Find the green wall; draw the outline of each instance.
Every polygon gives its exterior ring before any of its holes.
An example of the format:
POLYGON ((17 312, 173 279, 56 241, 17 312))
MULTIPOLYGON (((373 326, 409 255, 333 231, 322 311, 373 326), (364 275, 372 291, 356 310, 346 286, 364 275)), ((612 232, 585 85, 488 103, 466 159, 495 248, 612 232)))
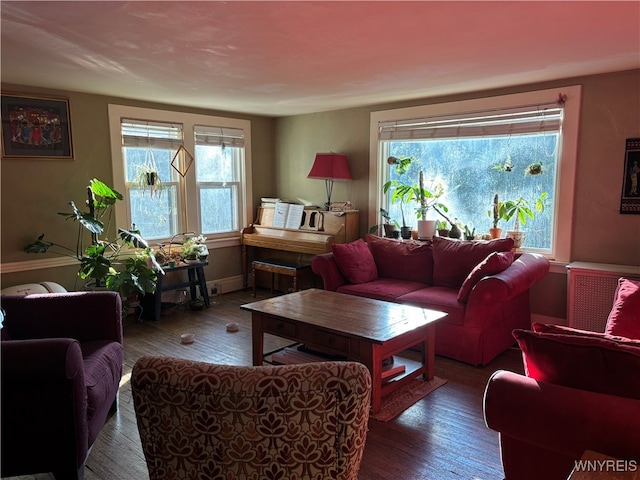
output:
MULTIPOLYGON (((54 160, 2 160, 1 251, 2 263, 33 260, 21 251, 22 246, 44 230, 47 234, 70 233, 64 225, 57 228, 51 223, 56 211, 64 210, 69 199, 81 200, 81 193, 90 178, 97 177, 111 182, 110 154, 107 109, 109 103, 246 118, 252 121, 252 152, 254 201, 257 206, 261 196, 279 196, 292 199, 301 198, 320 205, 326 201, 324 182, 306 178, 317 152, 333 151, 347 154, 354 182, 335 182, 333 200, 350 200, 361 211, 360 232, 363 237, 367 230, 369 158, 369 126, 370 112, 416 105, 455 101, 541 89, 583 85, 574 216, 573 224, 561 227, 573 229, 572 260, 615 264, 640 265, 640 215, 620 215, 619 206, 622 185, 625 138, 640 137, 640 69, 488 91, 279 118, 271 118, 149 103, 80 93, 29 89, 3 84, 3 91, 58 95, 70 98, 76 159, 72 161, 54 160)), ((566 310, 566 277, 564 265, 553 265, 549 276, 534 287, 532 294, 533 311, 539 315, 564 318, 566 310)), ((48 279, 68 285, 76 275, 74 267, 2 274, 2 286, 48 279)), ((239 246, 213 253, 208 278, 221 278, 241 274, 239 246)))
MULTIPOLYGON (((266 117, 143 102, 127 99, 56 90, 38 89, 2 84, 3 92, 65 97, 69 99, 75 159, 71 160, 27 159, 1 159, 1 237, 0 256, 3 266, 0 287, 47 280, 58 282, 70 290, 79 288, 82 283, 77 282, 77 265, 6 273, 6 270, 20 270, 19 263, 61 257, 53 255, 25 254, 22 247, 46 231, 45 238, 74 248, 77 229, 55 213, 71 211, 68 202, 72 200, 81 204, 85 199, 85 190, 91 178, 97 178, 113 185, 108 119, 108 103, 247 119, 251 121, 252 143, 252 177, 254 198, 272 194, 276 190, 274 164, 275 119, 266 117)), ((242 275, 240 247, 231 247, 212 251, 206 279, 217 279, 242 275)))

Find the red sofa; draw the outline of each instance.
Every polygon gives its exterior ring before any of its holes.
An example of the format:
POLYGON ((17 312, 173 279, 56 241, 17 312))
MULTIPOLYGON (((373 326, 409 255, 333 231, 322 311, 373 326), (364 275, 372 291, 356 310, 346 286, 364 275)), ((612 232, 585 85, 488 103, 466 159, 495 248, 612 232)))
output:
POLYGON ((514 260, 512 239, 500 239, 488 241, 458 241, 434 236, 433 243, 391 240, 367 234, 367 243, 360 239, 349 244, 332 245, 332 252, 314 257, 311 262, 313 272, 322 277, 325 290, 412 305, 444 311, 449 315, 436 325, 435 346, 437 354, 475 365, 484 365, 515 343, 511 333, 515 328, 530 328, 529 288, 548 273, 550 263, 543 255, 523 254, 514 260))
POLYGON ((565 480, 587 449, 620 460, 620 468, 640 470, 640 350, 640 283, 620 278, 615 303, 604 334, 551 325, 535 324, 531 331, 517 330, 513 332, 523 352, 525 375, 504 371, 495 372, 488 381, 484 399, 484 415, 487 426, 499 433, 503 467, 506 480, 565 480))

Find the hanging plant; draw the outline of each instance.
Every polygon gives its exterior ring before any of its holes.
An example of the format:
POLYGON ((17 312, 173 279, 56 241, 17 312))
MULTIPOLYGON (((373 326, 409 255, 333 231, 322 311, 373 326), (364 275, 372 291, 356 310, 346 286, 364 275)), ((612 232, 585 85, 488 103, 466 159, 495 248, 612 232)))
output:
POLYGON ((513 164, 510 155, 508 155, 506 159, 504 164, 500 164, 494 165, 493 169, 506 172, 511 172, 513 169, 513 164))
POLYGON ((152 150, 148 148, 145 154, 145 163, 138 167, 139 171, 136 184, 143 190, 143 195, 148 188, 152 199, 156 194, 160 195, 162 191, 163 186, 154 157, 152 150))
POLYGON ((529 165, 525 170, 525 174, 534 175, 542 174, 543 173, 542 166, 542 162, 534 162, 529 165))

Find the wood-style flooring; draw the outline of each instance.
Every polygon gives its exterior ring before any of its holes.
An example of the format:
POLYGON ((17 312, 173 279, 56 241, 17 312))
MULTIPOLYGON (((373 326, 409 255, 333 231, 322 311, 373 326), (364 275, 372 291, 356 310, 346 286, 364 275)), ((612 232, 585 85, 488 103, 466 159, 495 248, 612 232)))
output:
MULTIPOLYGON (((519 350, 512 348, 486 366, 480 368, 436 356, 435 375, 448 380, 446 384, 412 406, 395 419, 386 423, 370 420, 368 436, 359 476, 360 480, 498 480, 503 479, 497 434, 485 426, 482 413, 482 402, 485 385, 491 374, 498 369, 522 372, 522 362, 519 350)), ((86 465, 85 480, 146 480, 148 476, 137 430, 129 380, 131 369, 138 358, 148 354, 173 356, 223 364, 252 365, 250 312, 239 309, 241 304, 255 301, 250 292, 240 291, 213 297, 211 307, 194 312, 184 306, 157 321, 137 322, 132 315, 124 321, 124 340, 125 362, 119 397, 119 410, 108 419, 90 453, 86 465), (195 333, 195 342, 189 346, 180 343, 180 333, 195 333), (225 325, 229 322, 238 322, 239 332, 227 333, 225 325)), ((267 335, 265 339, 265 352, 284 346, 290 342, 267 335)), ((13 477, 22 480, 52 480, 51 474, 40 474, 33 476, 13 477)), ((270 295, 267 290, 258 290, 258 300, 270 295)))

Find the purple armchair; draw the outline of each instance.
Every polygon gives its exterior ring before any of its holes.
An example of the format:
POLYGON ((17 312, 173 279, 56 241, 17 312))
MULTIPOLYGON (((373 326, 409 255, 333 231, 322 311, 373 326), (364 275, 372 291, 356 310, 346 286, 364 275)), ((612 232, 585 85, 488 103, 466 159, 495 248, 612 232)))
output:
POLYGON ((2 296, 1 303, 5 316, 2 331, 1 358, 2 408, 1 477, 48 472, 52 472, 56 478, 84 478, 84 464, 90 448, 100 431, 109 413, 117 408, 117 395, 123 367, 122 326, 122 306, 120 296, 114 292, 74 292, 21 296, 2 296))

